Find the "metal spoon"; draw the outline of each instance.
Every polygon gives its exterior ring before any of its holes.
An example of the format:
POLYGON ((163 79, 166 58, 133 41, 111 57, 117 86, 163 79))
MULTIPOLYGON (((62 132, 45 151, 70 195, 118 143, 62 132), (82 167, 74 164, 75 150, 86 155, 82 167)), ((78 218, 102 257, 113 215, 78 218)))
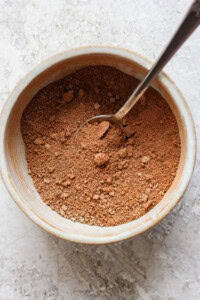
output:
POLYGON ((197 0, 193 2, 181 24, 168 44, 160 56, 149 71, 145 78, 143 80, 137 87, 135 91, 131 95, 124 105, 114 114, 106 115, 99 115, 91 118, 86 121, 77 131, 78 131, 84 126, 88 123, 98 121, 102 121, 106 120, 118 124, 122 128, 121 120, 126 116, 131 109, 138 101, 155 78, 161 71, 168 62, 182 45, 189 37, 198 26, 200 23, 200 0, 197 0))

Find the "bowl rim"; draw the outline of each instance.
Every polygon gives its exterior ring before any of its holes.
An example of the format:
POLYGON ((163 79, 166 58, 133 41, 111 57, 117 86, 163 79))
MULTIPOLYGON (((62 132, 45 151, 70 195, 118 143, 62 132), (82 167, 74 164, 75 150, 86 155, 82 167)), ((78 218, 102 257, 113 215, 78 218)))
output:
MULTIPOLYGON (((153 63, 150 60, 135 52, 124 48, 109 46, 102 46, 95 45, 91 46, 86 46, 70 49, 54 55, 43 61, 39 64, 20 80, 16 86, 10 94, 1 111, 0 116, 0 175, 5 186, 11 197, 24 213, 36 224, 48 232, 60 238, 74 242, 90 244, 102 244, 111 243, 127 239, 137 235, 151 228, 163 219, 172 210, 182 197, 191 179, 195 164, 196 156, 196 136, 194 122, 189 108, 185 99, 179 89, 164 71, 159 75, 159 79, 162 84, 167 87, 171 94, 172 90, 175 96, 180 98, 183 108, 179 107, 186 125, 187 135, 186 139, 188 146, 187 156, 184 168, 185 170, 184 179, 176 195, 167 206, 162 209, 156 217, 151 218, 148 222, 144 222, 139 227, 135 226, 132 230, 128 230, 111 236, 86 236, 68 233, 57 229, 35 214, 22 200, 10 180, 5 159, 5 132, 7 123, 12 107, 16 103, 18 96, 24 89, 36 76, 50 67, 63 60, 82 55, 91 54, 108 54, 120 56, 127 59, 127 58, 137 63, 143 67, 149 69, 153 63)), ((132 222, 136 222, 149 214, 147 213, 142 217, 132 222)), ((114 227, 119 227, 126 224, 122 224, 114 227)))

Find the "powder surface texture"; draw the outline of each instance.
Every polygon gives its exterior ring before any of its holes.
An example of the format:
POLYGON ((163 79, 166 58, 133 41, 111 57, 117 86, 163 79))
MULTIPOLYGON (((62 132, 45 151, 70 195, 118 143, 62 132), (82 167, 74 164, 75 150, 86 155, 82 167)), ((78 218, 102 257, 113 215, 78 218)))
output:
POLYGON ((126 131, 126 137, 118 128, 106 121, 99 123, 88 124, 74 136, 75 132, 80 125, 89 118, 96 115, 116 112, 128 98, 139 83, 136 79, 111 67, 101 66, 95 66, 81 69, 61 80, 49 85, 38 92, 24 111, 21 122, 21 130, 24 141, 29 173, 32 177, 35 186, 44 202, 63 217, 75 221, 92 225, 105 226, 113 226, 129 222, 142 216, 159 203, 171 185, 175 177, 180 157, 180 139, 176 119, 167 103, 158 92, 150 88, 122 122, 126 131))

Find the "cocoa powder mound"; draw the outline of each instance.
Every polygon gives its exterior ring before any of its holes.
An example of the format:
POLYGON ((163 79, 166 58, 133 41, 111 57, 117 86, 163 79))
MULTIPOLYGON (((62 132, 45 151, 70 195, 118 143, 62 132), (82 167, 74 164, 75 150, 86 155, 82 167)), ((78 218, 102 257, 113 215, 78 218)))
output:
POLYGON ((29 173, 32 177, 35 186, 44 202, 62 216, 78 222, 101 226, 113 226, 129 222, 142 216, 159 203, 173 182, 180 158, 180 139, 177 123, 169 106, 158 92, 150 88, 123 121, 126 132, 126 136, 116 127, 108 122, 104 122, 86 125, 74 138, 74 133, 84 121, 95 115, 116 112, 127 99, 139 83, 136 79, 123 73, 115 68, 103 66, 85 67, 64 78, 49 85, 38 92, 24 111, 21 122, 21 130, 24 141, 29 173))

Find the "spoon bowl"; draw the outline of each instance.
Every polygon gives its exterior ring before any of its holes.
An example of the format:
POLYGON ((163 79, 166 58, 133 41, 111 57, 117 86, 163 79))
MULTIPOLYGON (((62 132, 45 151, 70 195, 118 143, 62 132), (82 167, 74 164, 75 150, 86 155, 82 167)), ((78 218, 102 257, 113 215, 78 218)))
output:
POLYGON ((115 114, 112 114, 108 115, 98 115, 91 118, 84 122, 76 131, 74 135, 75 137, 79 131, 86 125, 90 123, 100 122, 105 121, 107 121, 111 123, 116 125, 117 126, 126 134, 126 133, 122 124, 120 120, 116 119, 116 115, 115 114))

